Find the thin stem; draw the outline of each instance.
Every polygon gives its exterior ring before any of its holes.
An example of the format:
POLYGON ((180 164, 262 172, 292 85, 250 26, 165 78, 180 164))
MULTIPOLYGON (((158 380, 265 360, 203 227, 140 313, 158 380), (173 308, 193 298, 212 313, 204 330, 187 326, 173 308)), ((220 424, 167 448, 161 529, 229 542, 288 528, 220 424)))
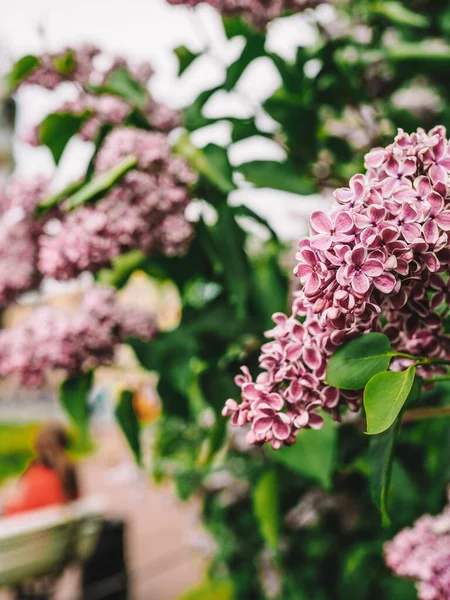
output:
POLYGON ((412 409, 405 412, 402 419, 403 423, 411 422, 424 419, 430 419, 442 417, 450 417, 450 407, 437 407, 435 408, 422 408, 412 409))
POLYGON ((425 380, 424 382, 427 383, 432 383, 444 381, 450 381, 450 373, 449 375, 441 376, 436 376, 425 380))
POLYGON ((37 217, 42 216, 46 212, 77 191, 84 185, 84 181, 76 181, 68 184, 68 185, 45 200, 39 203, 37 207, 35 212, 37 217))
POLYGON ((423 357, 419 357, 406 353, 394 351, 386 353, 391 357, 402 357, 407 358, 413 360, 422 360, 425 358, 423 357))
POLYGON ((437 358, 431 358, 419 356, 415 356, 407 353, 394 351, 386 353, 389 357, 401 357, 416 361, 418 365, 442 364, 446 365, 450 365, 450 360, 443 359, 437 358))
POLYGON ((109 170, 95 177, 88 183, 67 199, 67 207, 69 211, 81 205, 86 203, 104 192, 105 192, 125 174, 136 166, 137 162, 136 156, 131 155, 126 157, 123 161, 109 170))

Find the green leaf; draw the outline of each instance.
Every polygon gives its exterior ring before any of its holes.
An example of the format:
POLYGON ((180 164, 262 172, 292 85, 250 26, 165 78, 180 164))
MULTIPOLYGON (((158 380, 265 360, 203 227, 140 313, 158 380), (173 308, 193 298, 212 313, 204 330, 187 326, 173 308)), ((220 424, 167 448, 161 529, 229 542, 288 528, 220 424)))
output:
POLYGON ((83 445, 87 445, 89 434, 89 409, 88 400, 93 381, 93 373, 89 372, 75 377, 69 378, 62 382, 59 389, 59 398, 62 406, 79 432, 81 440, 83 445))
POLYGON ((120 288, 124 286, 133 272, 145 263, 145 255, 139 250, 132 250, 116 257, 111 260, 111 269, 101 269, 97 274, 97 278, 98 282, 104 285, 120 288))
POLYGON ((33 55, 26 55, 16 62, 13 66, 10 72, 6 75, 5 79, 7 90, 11 92, 15 90, 22 81, 29 75, 40 65, 40 61, 38 57, 33 55))
MULTIPOLYGON (((320 138, 319 127, 319 114, 316 100, 312 91, 303 86, 302 93, 293 93, 282 87, 263 103, 263 107, 270 116, 281 125, 292 158, 301 164, 308 165, 315 159, 319 147, 318 142, 320 138)), ((312 80, 308 80, 308 86, 312 85, 312 80)))
POLYGON ((369 333, 352 340, 336 351, 331 357, 328 363, 326 374, 326 380, 329 385, 342 389, 353 390, 363 389, 371 377, 387 369, 389 365, 391 357, 389 354, 390 350, 390 342, 386 335, 379 333, 369 333))
POLYGON ((91 90, 96 93, 102 94, 102 93, 114 95, 124 99, 135 108, 142 109, 146 107, 149 97, 148 91, 134 78, 133 78, 125 67, 121 67, 111 73, 105 82, 100 86, 90 86, 91 90))
POLYGON ((257 35, 253 35, 247 39, 242 52, 238 59, 227 68, 226 77, 224 84, 224 89, 228 91, 232 90, 234 88, 241 76, 252 61, 264 55, 264 44, 265 42, 264 37, 257 35))
POLYGON ((195 53, 191 51, 185 46, 180 46, 176 48, 175 47, 174 52, 178 59, 179 67, 178 72, 178 76, 181 76, 187 68, 191 65, 193 61, 201 55, 201 53, 195 53))
POLYGON ((402 63, 413 62, 417 64, 421 63, 422 67, 448 68, 450 65, 450 46, 443 44, 435 45, 426 40, 416 43, 410 42, 404 42, 391 46, 385 50, 385 57, 394 62, 402 63))
POLYGON ((232 144, 248 138, 256 136, 271 138, 273 137, 273 133, 261 131, 257 126, 254 117, 250 118, 243 119, 235 118, 228 118, 227 120, 231 123, 232 127, 232 131, 231 136, 232 144))
POLYGON ((55 163, 58 164, 61 157, 67 144, 74 135, 76 135, 84 123, 90 115, 90 111, 85 111, 77 116, 69 112, 59 112, 48 115, 42 122, 39 127, 39 137, 40 143, 46 146, 50 149, 55 163))
POLYGON ((56 71, 63 75, 67 75, 73 71, 75 67, 75 59, 73 51, 69 50, 65 55, 53 58, 53 63, 56 71))
POLYGON ((206 103, 213 95, 217 91, 222 88, 220 86, 216 86, 201 93, 191 105, 183 110, 183 117, 184 125, 188 131, 193 131, 202 127, 215 123, 217 119, 206 118, 203 114, 203 108, 206 103))
POLYGON ((98 198, 106 192, 125 174, 136 166, 137 160, 135 156, 130 155, 117 165, 105 172, 95 177, 67 199, 68 206, 68 210, 72 210, 88 202, 98 198))
POLYGON ((271 236, 274 241, 278 241, 278 237, 276 233, 266 220, 248 207, 244 205, 238 205, 232 207, 233 214, 238 217, 245 217, 251 219, 257 223, 265 227, 271 236))
POLYGON ((235 597, 234 592, 234 586, 232 581, 227 579, 220 579, 212 580, 208 578, 199 585, 183 593, 177 600, 234 600, 235 597))
POLYGON ((288 162, 283 163, 279 162, 263 160, 261 160, 244 163, 235 168, 245 176, 246 180, 261 188, 270 188, 285 191, 302 195, 312 194, 317 192, 317 186, 313 179, 299 173, 295 166, 288 162))
POLYGON ((397 25, 404 25, 416 28, 424 29, 428 27, 429 23, 429 19, 424 15, 409 9, 403 4, 400 2, 383 0, 369 5, 371 12, 382 16, 397 25))
POLYGON ((36 218, 46 213, 46 212, 77 191, 84 185, 84 181, 76 181, 70 183, 64 188, 51 196, 45 200, 39 203, 36 209, 35 214, 36 218))
POLYGON ((196 339, 182 326, 172 331, 162 333, 158 338, 153 340, 150 343, 132 339, 131 343, 142 365, 148 370, 155 371, 159 373, 162 378, 170 381, 171 385, 181 393, 186 393, 191 377, 190 360, 198 354, 198 345, 196 339))
POLYGON ((286 305, 286 300, 288 296, 288 278, 282 269, 279 260, 281 248, 279 244, 271 242, 266 244, 265 251, 262 255, 256 257, 252 257, 253 268, 251 269, 252 277, 251 295, 254 302, 258 308, 264 328, 270 328, 273 323, 272 316, 275 312, 279 311, 280 307, 286 305), (270 293, 266 292, 270 289, 270 293))
POLYGON ((400 427, 401 419, 397 418, 395 422, 386 430, 382 434, 372 437, 369 444, 370 478, 370 486, 372 499, 381 512, 383 526, 387 526, 391 523, 388 514, 388 497, 391 477, 395 443, 400 427))
POLYGON ((225 17, 222 21, 223 23, 225 34, 228 39, 238 36, 243 36, 247 37, 255 34, 255 30, 248 22, 248 21, 241 17, 225 17))
POLYGON ((214 144, 209 144, 201 150, 194 146, 187 135, 182 135, 174 147, 174 152, 179 154, 185 158, 190 164, 194 170, 201 174, 213 185, 222 192, 226 194, 236 188, 232 178, 232 169, 229 162, 226 149, 214 144))
POLYGON ((122 431, 135 458, 136 462, 140 465, 142 464, 142 454, 140 436, 141 427, 133 406, 133 392, 125 389, 120 395, 120 399, 115 411, 116 419, 122 431))
POLYGON ((270 456, 290 469, 305 477, 313 479, 319 483, 326 489, 330 489, 332 484, 332 477, 336 461, 337 443, 338 438, 336 425, 329 416, 324 414, 324 424, 322 428, 318 430, 304 430, 299 433, 294 444, 288 447, 286 445, 278 450, 269 449, 270 456))
POLYGON ((205 251, 210 253, 216 272, 222 273, 232 304, 236 305, 238 318, 242 318, 245 314, 247 301, 250 290, 251 278, 249 263, 245 250, 245 233, 237 223, 231 208, 226 204, 218 207, 218 220, 216 224, 210 227, 205 227, 201 241, 204 243, 205 251))
POLYGON ((415 366, 411 366, 407 370, 399 372, 391 371, 383 372, 373 376, 366 385, 364 392, 364 405, 366 413, 367 427, 367 433, 372 435, 381 433, 389 428, 393 423, 399 414, 408 397, 413 386, 416 370, 415 366))
POLYGON ((277 473, 275 469, 271 469, 264 473, 258 481, 253 491, 253 508, 255 516, 259 524, 261 534, 267 544, 273 551, 277 551, 278 547, 280 531, 279 485, 277 473))
POLYGON ((239 394, 232 374, 218 368, 212 367, 201 373, 199 381, 203 397, 213 409, 216 414, 216 422, 211 431, 208 441, 209 445, 208 450, 208 458, 212 458, 216 452, 220 449, 225 439, 227 431, 227 425, 226 420, 222 417, 221 412, 226 399, 235 397, 239 394))

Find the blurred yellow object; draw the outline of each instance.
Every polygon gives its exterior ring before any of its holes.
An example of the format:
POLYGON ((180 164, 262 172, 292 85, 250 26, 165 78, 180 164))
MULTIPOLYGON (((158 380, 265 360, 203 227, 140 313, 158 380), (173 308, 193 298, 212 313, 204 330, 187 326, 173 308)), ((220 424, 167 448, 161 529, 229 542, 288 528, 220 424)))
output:
POLYGON ((155 388, 148 383, 139 385, 135 390, 133 398, 133 408, 139 420, 144 424, 152 424, 161 416, 161 403, 159 398, 156 393, 155 388))
POLYGON ((120 292, 120 299, 123 304, 133 306, 145 311, 155 316, 159 328, 163 331, 173 329, 178 325, 181 317, 181 301, 176 287, 172 282, 168 281, 162 283, 150 277, 144 271, 138 270, 131 275, 126 285, 120 292))

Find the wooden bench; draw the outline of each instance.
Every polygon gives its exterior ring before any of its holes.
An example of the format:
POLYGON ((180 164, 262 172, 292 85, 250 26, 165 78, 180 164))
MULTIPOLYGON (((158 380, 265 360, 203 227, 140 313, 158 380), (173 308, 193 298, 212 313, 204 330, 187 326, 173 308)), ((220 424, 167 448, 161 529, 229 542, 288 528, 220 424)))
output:
POLYGON ((100 532, 102 517, 102 501, 98 498, 87 498, 62 507, 51 507, 6 518, 0 518, 0 587, 5 586, 12 587, 20 585, 24 582, 48 575, 59 575, 70 562, 82 562, 93 552, 100 532))

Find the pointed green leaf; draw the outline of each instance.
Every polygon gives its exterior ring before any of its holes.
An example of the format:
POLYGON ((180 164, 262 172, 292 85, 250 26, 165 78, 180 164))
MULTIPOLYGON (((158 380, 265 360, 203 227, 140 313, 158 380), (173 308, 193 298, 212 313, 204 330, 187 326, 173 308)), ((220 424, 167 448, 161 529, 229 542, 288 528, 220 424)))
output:
POLYGON ((128 71, 125 67, 120 67, 112 72, 106 80, 101 86, 90 86, 91 91, 101 94, 103 93, 117 96, 125 100, 134 107, 140 109, 144 109, 147 104, 149 96, 148 92, 145 87, 140 84, 128 71))
POLYGON ((394 1, 388 1, 382 0, 369 5, 370 11, 384 17, 388 20, 397 25, 404 25, 423 29, 428 27, 429 23, 429 19, 424 15, 412 10, 408 9, 405 5, 400 2, 394 1))
POLYGON ((41 123, 39 127, 39 139, 41 143, 49 148, 57 165, 67 144, 74 135, 76 135, 90 114, 89 110, 77 115, 67 112, 63 112, 53 113, 47 116, 41 123))
POLYGON ((191 51, 185 46, 180 46, 176 48, 175 47, 174 52, 178 59, 179 66, 178 71, 178 76, 182 75, 187 68, 191 65, 193 61, 201 55, 201 53, 195 53, 191 51))
POLYGON ((395 422, 386 430, 382 433, 371 438, 369 448, 370 474, 370 486, 372 499, 381 512, 383 526, 387 526, 391 523, 388 514, 388 496, 392 471, 392 467, 396 437, 397 437, 400 427, 401 419, 397 418, 395 422))
POLYGON ((224 88, 229 91, 232 90, 237 83, 241 76, 253 60, 264 55, 264 45, 265 41, 263 36, 255 34, 247 38, 245 45, 241 54, 238 59, 227 68, 226 78, 224 84, 224 88))
POLYGON ((386 335, 379 333, 369 333, 352 340, 339 349, 333 354, 328 363, 326 375, 326 380, 329 385, 342 389, 355 390, 361 389, 366 385, 370 378, 376 374, 386 370, 389 365, 391 357, 389 356, 390 348, 390 342, 386 335))
POLYGON ((46 213, 46 212, 60 203, 60 202, 65 200, 69 196, 73 194, 80 189, 84 185, 84 181, 76 181, 70 183, 65 187, 48 198, 41 202, 40 202, 35 211, 35 216, 39 217, 46 213))
POLYGON ((228 158, 227 150, 214 144, 209 144, 201 149, 194 146, 187 135, 182 135, 174 147, 174 151, 182 156, 189 162, 193 169, 202 175, 214 186, 219 190, 226 194, 236 188, 232 178, 232 170, 228 158))
MULTIPOLYGON (((243 36, 247 37, 251 35, 255 35, 255 29, 251 26, 247 20, 242 17, 237 16, 235 17, 227 17, 223 18, 223 25, 225 34, 228 39, 238 36, 243 36)), ((260 35, 262 36, 265 34, 261 33, 260 35)))
POLYGON ((248 138, 258 136, 270 138, 273 138, 273 133, 259 130, 254 117, 246 118, 230 118, 225 119, 232 124, 231 142, 235 143, 248 138))
POLYGON ((378 434, 387 430, 395 421, 408 397, 413 386, 416 370, 415 366, 411 366, 407 370, 399 372, 391 371, 379 373, 371 378, 367 384, 364 391, 364 404, 366 415, 368 434, 378 434))
POLYGON ((259 524, 261 533, 265 541, 272 550, 277 551, 278 547, 280 530, 279 487, 278 477, 275 468, 263 474, 255 486, 253 493, 253 507, 255 516, 259 524))
POLYGON ((203 108, 206 103, 221 86, 215 86, 215 87, 205 91, 200 94, 191 105, 183 109, 183 117, 184 125, 188 131, 193 131, 202 127, 215 123, 217 119, 206 118, 203 114, 203 108))
POLYGON ((130 170, 136 166, 137 160, 135 156, 130 155, 117 165, 107 171, 96 176, 73 194, 67 198, 68 209, 72 210, 92 200, 97 199, 109 190, 113 184, 117 182, 124 175, 130 170))
POLYGON ((294 444, 288 447, 283 447, 278 450, 268 450, 272 458, 301 475, 315 480, 321 484, 325 489, 330 489, 332 482, 332 477, 336 459, 337 441, 337 430, 336 425, 328 415, 323 415, 325 421, 322 428, 318 430, 304 430, 299 433, 294 444))
POLYGON ((133 392, 128 390, 123 390, 120 396, 119 402, 115 411, 115 415, 118 423, 138 464, 142 464, 142 457, 140 437, 140 424, 133 406, 133 392))
POLYGON ((83 444, 86 444, 88 440, 89 424, 89 409, 88 400, 93 380, 93 372, 88 372, 75 377, 69 378, 62 382, 59 389, 59 396, 61 405, 78 430, 83 444))
POLYGON ((317 190, 316 184, 313 179, 301 174, 290 162, 278 162, 274 161, 258 160, 244 163, 235 168, 242 173, 248 181, 261 188, 270 188, 303 195, 314 194, 317 190))
POLYGON ((232 303, 236 305, 238 319, 244 316, 250 291, 251 277, 249 261, 245 249, 245 233, 237 223, 232 209, 225 203, 218 210, 218 220, 216 224, 210 227, 205 227, 201 241, 204 245, 205 251, 209 252, 216 271, 223 274, 224 281, 232 303))
POLYGON ((15 90, 20 83, 40 65, 40 61, 38 57, 33 55, 26 55, 14 64, 10 72, 6 75, 5 80, 7 89, 11 92, 15 90))
POLYGON ((65 55, 53 58, 53 63, 56 71, 63 75, 67 75, 73 71, 75 67, 75 57, 73 51, 69 50, 65 55))

